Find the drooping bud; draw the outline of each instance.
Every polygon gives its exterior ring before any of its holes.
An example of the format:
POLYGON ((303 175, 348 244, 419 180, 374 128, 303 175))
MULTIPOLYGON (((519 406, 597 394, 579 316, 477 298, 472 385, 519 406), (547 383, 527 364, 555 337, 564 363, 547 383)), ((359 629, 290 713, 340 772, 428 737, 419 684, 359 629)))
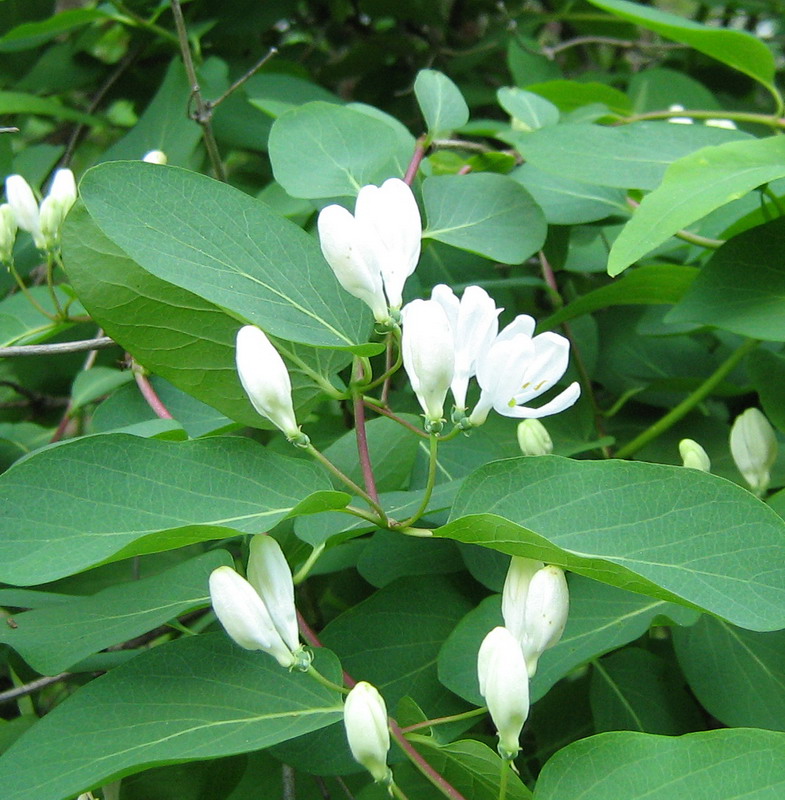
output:
POLYGON ((529 682, 525 660, 519 643, 505 627, 500 626, 492 630, 482 642, 478 655, 478 676, 481 693, 485 700, 499 737, 499 752, 503 759, 512 760, 519 750, 519 737, 529 712, 529 682))
POLYGON ((6 196, 9 204, 13 211, 18 228, 28 232, 32 235, 35 245, 41 249, 45 248, 46 244, 41 231, 39 207, 32 189, 26 180, 20 175, 12 175, 6 178, 5 185, 6 196))
POLYGON ((518 642, 522 643, 525 635, 526 607, 530 583, 533 577, 544 565, 542 561, 522 557, 512 556, 505 580, 502 595, 502 613, 505 627, 510 631, 518 642))
POLYGON ((9 203, 5 203, 0 206, 0 262, 9 263, 13 260, 13 251, 17 230, 17 222, 12 208, 9 203))
POLYGON ((569 592, 563 570, 553 565, 548 565, 539 570, 531 577, 525 607, 524 634, 521 644, 527 667, 529 678, 536 673, 538 661, 543 652, 558 643, 566 625, 569 609, 569 592))
POLYGON ((517 438, 519 446, 523 455, 532 456, 547 455, 553 453, 553 443, 547 430, 543 424, 537 419, 525 419, 519 423, 517 430, 517 438))
POLYGON ((162 165, 166 165, 168 161, 166 153, 160 150, 151 150, 143 156, 142 161, 144 162, 162 165))
POLYGON ((753 492, 759 496, 765 492, 770 482, 770 471, 776 459, 778 446, 773 428, 760 410, 754 407, 748 409, 736 418, 731 429, 730 438, 730 450, 735 464, 753 492))
POLYGON ((261 650, 274 656, 280 665, 287 668, 294 666, 297 660, 279 634, 264 603, 253 587, 233 569, 227 566, 220 566, 210 574, 209 585, 212 605, 216 615, 230 637, 240 646, 249 650, 261 650))
POLYGON ((402 312, 402 352, 403 364, 415 393, 426 417, 426 429, 435 433, 441 429, 444 401, 454 375, 454 338, 446 313, 440 304, 433 300, 417 299, 406 305, 402 312))
POLYGON ((250 543, 250 552, 247 568, 247 578, 264 603, 276 629, 288 647, 293 651, 300 647, 292 574, 285 557, 277 541, 269 535, 254 535, 250 543))
POLYGON ((698 443, 691 439, 684 439, 679 442, 679 452, 683 462, 683 466, 706 472, 711 472, 711 462, 704 448, 698 443))
POLYGON ((237 335, 236 344, 236 364, 241 383, 256 411, 282 430, 289 440, 298 443, 307 443, 307 437, 300 432, 293 409, 290 378, 285 363, 265 334, 257 327, 249 325, 241 328, 237 335))
POLYGON ((47 247, 52 247, 59 241, 60 229, 77 196, 77 190, 74 175, 70 169, 59 169, 55 174, 48 194, 41 203, 40 210, 40 222, 41 232, 47 247))
POLYGON ((350 749, 355 760, 368 770, 376 782, 387 784, 391 783, 391 772, 387 764, 387 756, 390 746, 390 739, 386 706, 384 700, 376 688, 367 682, 361 681, 354 686, 346 697, 344 708, 344 723, 350 749))

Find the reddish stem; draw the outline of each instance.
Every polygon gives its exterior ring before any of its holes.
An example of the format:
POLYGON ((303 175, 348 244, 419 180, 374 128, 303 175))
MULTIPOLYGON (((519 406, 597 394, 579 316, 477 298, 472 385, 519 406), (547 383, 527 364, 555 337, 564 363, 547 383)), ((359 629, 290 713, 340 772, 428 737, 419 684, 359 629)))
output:
POLYGON ((473 167, 469 164, 465 164, 459 169, 457 174, 460 175, 465 175, 471 172, 473 167))
MULTIPOLYGON (((303 638, 307 643, 313 647, 318 648, 325 647, 318 636, 309 625, 299 610, 297 610, 298 627, 303 638)), ((343 671, 343 681, 347 687, 352 688, 357 682, 345 671, 343 671)))
POLYGON ((403 180, 407 185, 411 186, 416 176, 426 151, 425 144, 426 136, 424 135, 417 139, 415 149, 411 160, 408 166, 403 180))
POLYGON ((422 438, 429 439, 428 434, 407 421, 398 416, 384 407, 365 401, 364 404, 368 409, 393 420, 402 425, 414 433, 422 438))
POLYGON ((379 504, 379 498, 369 452, 367 437, 363 398, 361 393, 355 391, 353 398, 353 405, 355 421, 355 429, 359 459, 364 480, 366 490, 375 503, 379 504))
POLYGON ((146 378, 138 368, 134 370, 134 377, 138 387, 142 395, 150 407, 159 418, 164 419, 173 419, 172 415, 165 406, 155 391, 147 377, 146 378))

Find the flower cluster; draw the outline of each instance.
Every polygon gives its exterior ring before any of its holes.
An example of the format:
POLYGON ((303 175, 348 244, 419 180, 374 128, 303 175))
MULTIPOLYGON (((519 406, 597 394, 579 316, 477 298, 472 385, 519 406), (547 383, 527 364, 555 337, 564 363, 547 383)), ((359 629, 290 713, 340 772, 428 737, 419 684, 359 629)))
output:
POLYGON ((272 655, 283 668, 307 668, 311 659, 300 644, 294 598, 293 578, 285 558, 276 540, 266 535, 255 535, 251 541, 246 580, 230 567, 222 566, 212 571, 209 581, 211 601, 216 615, 230 637, 243 648, 250 650, 261 650, 272 655))
POLYGON ((3 261, 10 262, 17 228, 30 233, 36 246, 42 250, 50 250, 58 245, 60 233, 60 229, 77 196, 76 182, 70 169, 61 169, 56 171, 48 193, 39 204, 28 182, 20 175, 12 175, 6 178, 5 185, 7 203, 0 206, 0 257, 3 261))
POLYGON ((529 711, 529 679, 534 676, 542 652, 558 643, 566 624, 569 607, 569 595, 565 576, 560 568, 527 558, 513 557, 505 581, 502 597, 502 613, 505 624, 492 630, 483 640, 478 655, 478 676, 481 694, 485 699, 499 735, 499 751, 503 758, 513 759, 519 750, 518 740, 529 711))

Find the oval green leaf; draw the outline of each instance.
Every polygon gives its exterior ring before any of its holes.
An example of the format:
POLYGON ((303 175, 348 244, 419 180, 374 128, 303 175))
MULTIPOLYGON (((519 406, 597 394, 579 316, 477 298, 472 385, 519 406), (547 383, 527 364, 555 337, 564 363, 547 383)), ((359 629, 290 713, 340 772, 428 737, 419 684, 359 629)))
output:
POLYGON ((414 83, 414 91, 426 124, 430 139, 441 137, 466 124, 469 119, 469 109, 460 90, 450 78, 438 71, 429 69, 419 70, 414 83))

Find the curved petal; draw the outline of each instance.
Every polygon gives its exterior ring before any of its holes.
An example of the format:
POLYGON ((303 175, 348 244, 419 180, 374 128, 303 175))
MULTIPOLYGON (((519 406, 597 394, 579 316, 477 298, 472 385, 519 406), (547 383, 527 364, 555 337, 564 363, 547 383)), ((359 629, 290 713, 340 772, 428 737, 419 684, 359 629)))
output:
POLYGON ((537 396, 553 386, 563 375, 567 368, 569 359, 569 340, 562 336, 552 333, 544 333, 531 340, 534 347, 534 354, 524 373, 522 383, 515 395, 516 404, 520 405, 537 396))
POLYGON ((495 409, 501 415, 517 419, 533 418, 537 419, 559 413, 575 404, 580 395, 580 385, 574 381, 570 386, 540 408, 533 408, 517 405, 513 406, 493 404, 495 409))

